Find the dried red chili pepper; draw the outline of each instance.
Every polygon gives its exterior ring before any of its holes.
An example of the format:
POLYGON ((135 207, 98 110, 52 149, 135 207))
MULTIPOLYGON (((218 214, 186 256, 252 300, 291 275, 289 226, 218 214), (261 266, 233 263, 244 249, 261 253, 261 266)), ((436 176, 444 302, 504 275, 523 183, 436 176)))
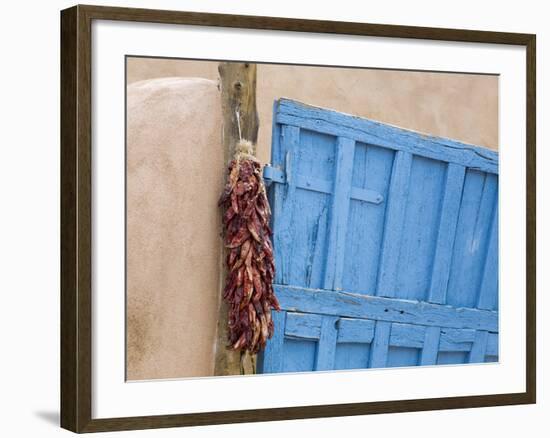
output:
POLYGON ((273 249, 270 237, 272 233, 269 224, 271 213, 262 176, 262 165, 252 154, 252 144, 247 141, 240 141, 237 146, 235 158, 229 163, 227 182, 219 202, 223 210, 224 243, 227 250, 226 266, 227 274, 223 297, 229 305, 228 316, 228 330, 229 348, 236 350, 247 350, 252 353, 256 353, 264 347, 268 339, 272 337, 274 329, 271 310, 280 310, 279 304, 274 294, 272 283, 275 271, 273 249))

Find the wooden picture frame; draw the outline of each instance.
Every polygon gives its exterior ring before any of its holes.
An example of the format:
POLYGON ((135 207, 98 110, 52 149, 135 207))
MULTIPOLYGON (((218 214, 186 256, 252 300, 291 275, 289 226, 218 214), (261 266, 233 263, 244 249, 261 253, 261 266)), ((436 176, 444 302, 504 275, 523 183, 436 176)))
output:
POLYGON ((508 405, 535 403, 536 399, 536 156, 536 63, 536 36, 531 34, 510 33, 373 24, 218 14, 88 6, 78 6, 61 11, 61 427, 76 432, 91 432, 311 418, 508 405), (303 32, 498 44, 524 46, 526 50, 526 178, 526 312, 526 392, 517 393, 326 405, 185 414, 92 419, 92 290, 91 286, 92 244, 92 157, 91 152, 92 108, 91 74, 92 67, 91 28, 93 20, 106 20, 303 32))

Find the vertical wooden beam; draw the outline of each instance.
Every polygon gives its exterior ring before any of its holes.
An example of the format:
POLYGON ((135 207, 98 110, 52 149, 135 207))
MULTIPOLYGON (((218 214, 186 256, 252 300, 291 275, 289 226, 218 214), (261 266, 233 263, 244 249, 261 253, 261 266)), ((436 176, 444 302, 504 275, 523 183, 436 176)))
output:
MULTIPOLYGON (((240 138, 236 113, 239 112, 240 117, 240 130, 242 138, 250 141, 255 145, 257 141, 259 122, 256 105, 256 80, 257 68, 255 64, 243 63, 220 63, 218 67, 220 78, 221 97, 223 124, 222 131, 222 138, 224 150, 224 162, 229 162, 234 155, 235 147, 240 138)), ((225 249, 222 253, 221 266, 221 282, 218 294, 220 302, 218 314, 214 375, 227 375, 254 374, 256 370, 256 356, 227 349, 228 341, 227 336, 228 306, 221 297, 226 275, 225 268, 225 249)))
POLYGON ((219 64, 218 69, 220 77, 221 99, 223 123, 222 133, 223 137, 224 155, 227 162, 233 157, 235 146, 239 139, 239 132, 236 117, 236 111, 238 110, 240 114, 240 122, 242 138, 250 141, 254 144, 254 154, 258 135, 259 121, 256 104, 256 84, 257 68, 256 64, 224 62, 219 64))

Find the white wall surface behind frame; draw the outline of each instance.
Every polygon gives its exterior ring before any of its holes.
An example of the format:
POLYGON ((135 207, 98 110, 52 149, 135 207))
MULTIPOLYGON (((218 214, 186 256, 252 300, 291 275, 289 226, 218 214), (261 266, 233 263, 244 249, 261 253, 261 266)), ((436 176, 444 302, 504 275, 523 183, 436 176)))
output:
POLYGON ((97 418, 259 408, 501 393, 525 391, 525 258, 525 51, 521 47, 322 35, 151 24, 96 21, 93 25, 93 213, 94 228, 93 269, 93 417, 97 418), (124 383, 124 58, 126 54, 178 57, 322 64, 500 74, 500 190, 501 195, 500 363, 443 367, 428 367, 337 372, 192 379, 124 383), (262 391, 256 391, 261 382, 262 391))

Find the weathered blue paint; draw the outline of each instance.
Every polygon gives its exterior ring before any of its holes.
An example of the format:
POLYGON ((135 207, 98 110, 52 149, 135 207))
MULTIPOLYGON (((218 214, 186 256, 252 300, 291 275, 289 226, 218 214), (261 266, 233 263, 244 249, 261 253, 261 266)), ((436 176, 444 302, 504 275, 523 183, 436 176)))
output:
POLYGON ((405 221, 405 212, 410 183, 410 177, 412 161, 412 156, 409 152, 397 151, 392 172, 390 187, 390 195, 387 208, 383 242, 381 251, 379 272, 378 277, 377 295, 390 297, 395 296, 396 290, 398 271, 398 265, 396 261, 399 257, 402 241, 403 225, 405 221))
POLYGON ((498 309, 498 209, 494 213, 491 229, 491 235, 485 263, 481 285, 480 284, 479 297, 477 307, 481 309, 498 309))
POLYGON ((417 348, 422 348, 422 352, 421 356, 420 365, 432 365, 436 364, 439 351, 440 339, 440 335, 441 331, 440 327, 435 326, 431 326, 426 328, 424 337, 422 345, 417 348))
POLYGON ((259 373, 484 362, 498 361, 498 153, 479 147, 417 133, 376 122, 283 99, 275 103, 271 167, 265 170, 273 212, 274 245, 277 269, 274 287, 283 311, 273 313, 275 332, 259 361, 259 373))
POLYGON ((342 287, 345 243, 348 221, 354 153, 355 147, 355 141, 344 137, 339 137, 336 145, 337 155, 335 166, 334 188, 330 208, 328 234, 327 262, 325 268, 324 289, 342 290, 342 287))
POLYGON ((320 335, 317 350, 315 365, 315 370, 330 370, 334 369, 336 344, 338 333, 336 325, 339 317, 329 316, 324 315, 322 319, 320 335))
POLYGON ((285 329, 287 312, 283 311, 278 312, 273 312, 272 316, 274 324, 274 334, 272 338, 265 348, 260 358, 260 362, 259 367, 266 373, 281 372, 284 368, 284 353, 285 333, 285 329))
POLYGON ((390 322, 382 321, 377 321, 375 328, 375 333, 372 346, 370 361, 370 367, 373 368, 385 367, 387 364, 392 324, 390 322))
POLYGON ((372 144, 396 150, 404 150, 416 155, 443 161, 457 163, 473 169, 494 173, 498 173, 498 153, 488 149, 451 140, 422 134, 367 119, 307 105, 286 99, 280 99, 275 112, 275 121, 283 125, 296 126, 314 132, 322 133, 334 136, 345 136, 367 144, 372 144))
POLYGON ((469 358, 469 363, 476 363, 483 362, 485 358, 487 349, 488 331, 479 331, 476 332, 472 347, 470 351, 469 358))
POLYGON ((446 302, 446 294, 452 259, 452 251, 462 195, 465 173, 465 167, 460 165, 451 163, 448 165, 443 202, 441 208, 441 217, 439 223, 439 227, 434 256, 434 261, 429 294, 429 301, 435 303, 442 303, 446 302))
POLYGON ((274 290, 283 308, 291 311, 323 314, 327 315, 405 323, 415 323, 428 326, 435 325, 442 327, 494 331, 498 331, 498 312, 468 307, 459 307, 405 299, 380 297, 343 291, 301 288, 274 284, 274 290))

